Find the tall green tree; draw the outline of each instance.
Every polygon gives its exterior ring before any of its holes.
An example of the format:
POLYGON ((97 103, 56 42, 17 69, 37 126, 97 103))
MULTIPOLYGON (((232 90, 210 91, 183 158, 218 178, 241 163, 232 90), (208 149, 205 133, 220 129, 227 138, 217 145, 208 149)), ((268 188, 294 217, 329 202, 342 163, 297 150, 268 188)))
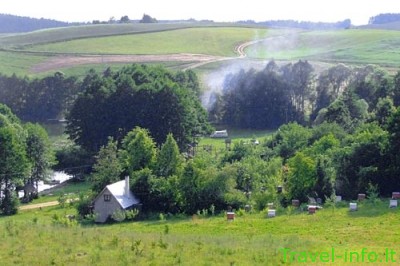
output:
POLYGON ((156 160, 156 148, 155 144, 153 140, 150 136, 148 131, 142 128, 136 127, 127 134, 122 143, 122 150, 121 154, 123 162, 123 165, 130 174, 131 172, 153 167, 156 160))
POLYGON ((298 199, 303 202, 307 202, 308 196, 315 196, 312 193, 317 180, 316 169, 316 165, 314 160, 310 157, 301 152, 297 152, 296 155, 288 160, 288 164, 289 170, 288 179, 286 184, 289 198, 292 199, 298 199))
POLYGON ((181 155, 179 151, 179 148, 172 134, 168 134, 166 141, 162 146, 159 153, 157 157, 157 161, 156 166, 158 175, 164 177, 169 177, 173 175, 178 175, 181 173, 183 165, 183 160, 181 155))
POLYGON ((38 182, 46 180, 48 176, 50 168, 55 162, 55 156, 53 151, 51 145, 48 135, 45 129, 38 124, 33 124, 29 123, 25 125, 25 127, 27 133, 26 142, 26 146, 27 158, 29 159, 31 166, 31 173, 29 178, 24 182, 26 183, 35 184, 36 190, 38 187, 38 182))
POLYGON ((99 153, 96 157, 96 162, 93 168, 93 172, 91 175, 90 179, 93 191, 97 193, 101 192, 106 186, 119 180, 122 173, 122 166, 118 157, 118 153, 117 142, 110 138, 108 144, 100 149, 99 153))
POLYGON ((19 185, 22 185, 24 177, 29 173, 29 163, 26 157, 25 147, 23 141, 19 138, 17 133, 13 127, 1 127, 0 130, 0 187, 3 194, 0 204, 0 209, 2 213, 8 215, 15 214, 18 210, 18 201, 15 188, 19 185))
POLYGON ((394 104, 396 107, 400 106, 400 71, 398 71, 395 76, 394 79, 393 99, 394 104))

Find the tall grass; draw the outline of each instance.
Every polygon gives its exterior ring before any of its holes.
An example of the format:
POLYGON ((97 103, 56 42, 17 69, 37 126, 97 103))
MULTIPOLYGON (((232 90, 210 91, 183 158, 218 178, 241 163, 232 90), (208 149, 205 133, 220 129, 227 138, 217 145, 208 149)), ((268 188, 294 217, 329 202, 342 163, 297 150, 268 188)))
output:
MULTIPOLYGON (((165 220, 130 222, 116 224, 84 226, 64 221, 66 215, 75 213, 75 209, 55 207, 32 211, 24 211, 14 217, 0 217, 0 234, 2 238, 0 245, 0 255, 3 265, 21 264, 48 265, 54 264, 73 265, 198 265, 279 265, 283 263, 282 247, 297 252, 329 252, 334 248, 336 254, 344 254, 347 250, 360 252, 362 248, 382 254, 388 248, 396 251, 400 234, 397 229, 400 225, 400 214, 398 209, 389 209, 385 200, 375 204, 361 203, 357 212, 349 212, 345 202, 337 207, 333 213, 329 208, 320 210, 313 216, 298 210, 292 211, 289 216, 284 209, 279 210, 276 218, 267 219, 265 212, 257 213, 236 212, 240 215, 232 222, 228 222, 223 214, 207 217, 199 216, 175 218, 167 215, 165 220)), ((344 265, 337 259, 336 265, 344 265)))

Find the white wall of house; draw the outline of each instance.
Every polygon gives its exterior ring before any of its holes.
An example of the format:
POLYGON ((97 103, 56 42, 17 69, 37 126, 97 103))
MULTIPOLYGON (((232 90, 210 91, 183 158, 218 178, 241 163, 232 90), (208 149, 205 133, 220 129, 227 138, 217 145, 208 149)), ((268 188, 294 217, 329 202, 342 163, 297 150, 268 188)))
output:
POLYGON ((95 218, 96 216, 95 222, 103 223, 117 210, 122 210, 121 206, 112 194, 106 187, 97 197, 94 203, 94 210, 95 218))

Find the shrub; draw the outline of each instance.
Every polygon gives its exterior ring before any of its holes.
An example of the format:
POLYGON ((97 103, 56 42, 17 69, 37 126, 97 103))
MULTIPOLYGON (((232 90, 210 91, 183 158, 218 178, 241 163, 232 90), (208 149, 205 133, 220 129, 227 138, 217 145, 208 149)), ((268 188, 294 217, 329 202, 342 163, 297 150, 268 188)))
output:
POLYGON ((81 195, 79 199, 75 204, 77 210, 79 215, 82 217, 86 217, 88 215, 92 214, 92 200, 90 197, 86 197, 82 195, 81 195))
POLYGON ((137 209, 131 209, 133 210, 129 210, 125 211, 125 215, 127 220, 134 220, 137 216, 139 214, 139 210, 137 209))
POLYGON ((125 211, 119 209, 115 211, 111 216, 112 219, 117 222, 121 222, 125 220, 126 219, 126 215, 125 211))

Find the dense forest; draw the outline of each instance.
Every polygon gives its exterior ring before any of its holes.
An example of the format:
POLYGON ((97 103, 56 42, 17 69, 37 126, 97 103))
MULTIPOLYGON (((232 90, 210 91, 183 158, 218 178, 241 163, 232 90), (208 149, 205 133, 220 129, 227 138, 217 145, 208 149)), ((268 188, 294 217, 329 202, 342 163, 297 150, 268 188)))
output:
POLYGON ((91 152, 96 152, 107 143, 108 137, 112 137, 119 141, 133 128, 137 126, 148 129, 158 145, 164 142, 168 133, 172 133, 180 148, 184 151, 195 135, 208 133, 211 129, 207 120, 207 115, 199 100, 200 87, 197 77, 193 71, 189 71, 173 73, 161 67, 141 65, 133 65, 124 68, 114 73, 109 69, 100 75, 92 71, 85 77, 81 85, 81 92, 67 116, 67 132, 75 142, 91 152))
POLYGON ((228 75, 224 82, 222 92, 213 95, 214 105, 210 112, 210 120, 215 123, 220 123, 234 127, 260 129, 270 128, 276 128, 289 122, 295 122, 305 125, 312 125, 319 124, 324 121, 337 123, 346 129, 355 128, 360 123, 374 120, 383 121, 387 118, 381 116, 389 103, 397 107, 400 103, 400 94, 399 73, 393 78, 383 69, 369 65, 364 67, 358 67, 352 68, 342 64, 334 66, 318 74, 314 70, 311 64, 306 61, 301 61, 280 66, 271 60, 262 71, 252 69, 228 75))

